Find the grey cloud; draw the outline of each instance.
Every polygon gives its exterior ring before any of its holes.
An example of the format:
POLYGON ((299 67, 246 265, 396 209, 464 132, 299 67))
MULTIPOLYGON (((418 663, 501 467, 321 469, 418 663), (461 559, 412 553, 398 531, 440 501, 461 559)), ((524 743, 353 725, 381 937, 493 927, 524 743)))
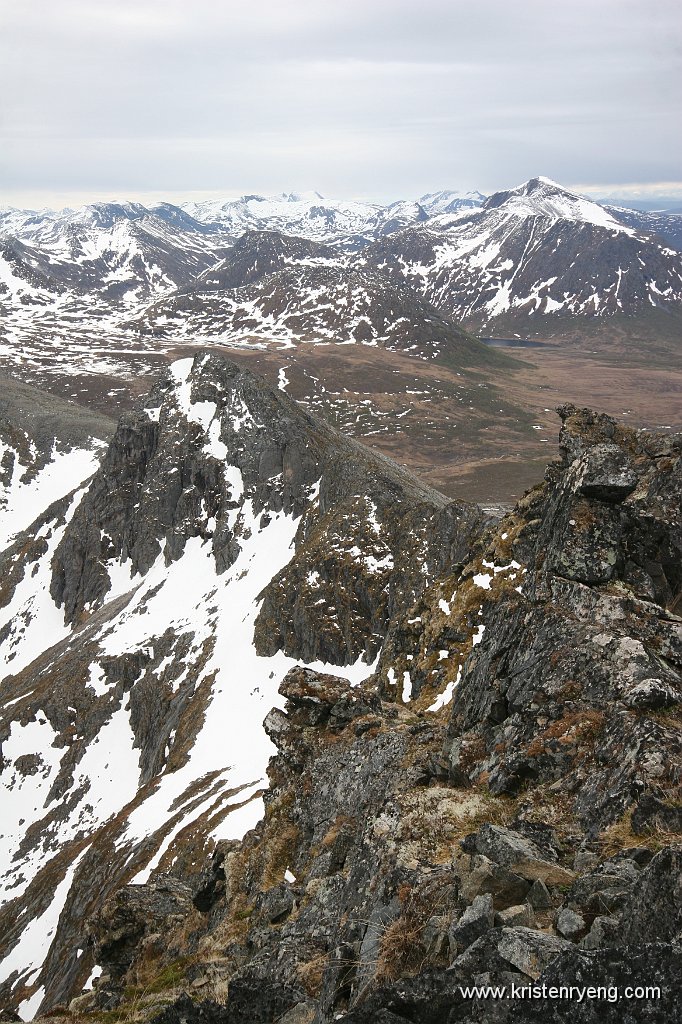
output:
POLYGON ((476 5, 462 0, 345 0, 254 0, 250 3, 173 0, 48 0, 3 1, 2 16, 0 192, 23 189, 143 191, 212 189, 274 191, 285 188, 312 188, 336 195, 368 194, 384 199, 449 186, 493 190, 542 172, 564 182, 677 180, 682 149, 674 128, 679 94, 679 11, 677 3, 636 0, 555 0, 481 0, 476 5))

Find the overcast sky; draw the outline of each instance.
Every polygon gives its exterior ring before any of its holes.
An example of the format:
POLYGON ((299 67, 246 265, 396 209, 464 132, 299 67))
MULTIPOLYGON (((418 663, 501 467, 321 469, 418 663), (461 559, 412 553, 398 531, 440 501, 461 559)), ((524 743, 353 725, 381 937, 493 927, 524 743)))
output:
POLYGON ((682 194, 680 113, 682 14, 677 0, 353 0, 0 0, 0 203, 31 206, 75 204, 97 198, 177 199, 315 189, 328 196, 390 200, 445 188, 491 192, 542 174, 595 195, 682 194))

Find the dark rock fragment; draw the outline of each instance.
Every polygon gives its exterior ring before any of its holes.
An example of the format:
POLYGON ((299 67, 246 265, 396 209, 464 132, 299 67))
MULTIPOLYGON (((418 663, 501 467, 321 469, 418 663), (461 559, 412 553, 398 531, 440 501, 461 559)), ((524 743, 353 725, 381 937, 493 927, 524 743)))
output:
POLYGON ((584 951, 570 945, 549 963, 536 982, 540 986, 602 989, 596 998, 564 1000, 541 999, 535 1000, 518 1000, 511 1006, 508 1018, 509 1024, 558 1024, 565 1021, 583 1024, 679 1024, 682 1020, 682 1005, 678 999, 682 985, 682 947, 656 943, 625 949, 608 948, 594 952, 584 951), (654 987, 658 994, 625 997, 626 988, 641 990, 654 987))
POLYGON ((455 870, 460 880, 460 886, 463 898, 468 902, 472 902, 479 893, 492 893, 494 909, 499 910, 523 902, 531 887, 531 883, 514 872, 491 861, 486 857, 478 854, 470 855, 465 854, 456 860, 455 870))
POLYGON ((494 919, 493 900, 492 895, 488 894, 476 896, 472 903, 464 912, 457 922, 449 930, 450 949, 452 953, 466 949, 477 939, 493 926, 494 919))
POLYGON ((621 931, 619 918, 598 915, 593 921, 589 932, 580 940, 580 947, 587 950, 593 950, 609 946, 616 946, 621 944, 621 931))
POLYGON ((631 822, 633 832, 640 835, 645 834, 652 829, 682 835, 682 804, 667 802, 648 792, 639 799, 632 815, 631 822))
POLYGON ((541 879, 537 879, 533 884, 530 889, 527 896, 527 901, 534 910, 541 911, 550 909, 554 906, 554 902, 545 883, 541 879))
POLYGON ((598 444, 590 448, 583 457, 578 468, 578 489, 585 496, 609 502, 617 502, 622 500, 636 488, 638 477, 622 449, 614 444, 598 444))

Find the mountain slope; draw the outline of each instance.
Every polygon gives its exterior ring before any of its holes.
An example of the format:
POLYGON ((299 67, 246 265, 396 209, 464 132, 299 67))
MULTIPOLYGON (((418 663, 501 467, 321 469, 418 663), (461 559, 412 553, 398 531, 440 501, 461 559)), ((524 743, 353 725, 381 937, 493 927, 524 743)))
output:
POLYGON ((637 231, 657 236, 677 250, 682 250, 682 213, 650 212, 633 210, 605 204, 604 207, 610 215, 623 224, 637 231))
POLYGON ((29 1020, 41 1004, 52 1007, 84 984, 95 966, 81 941, 83 921, 126 881, 143 880, 157 866, 190 861, 207 840, 240 836, 260 817, 259 793, 271 746, 260 725, 276 698, 277 681, 298 656, 345 665, 357 680, 370 672, 392 615, 408 608, 436 574, 464 555, 484 523, 479 512, 448 501, 395 466, 299 410, 285 394, 224 360, 202 356, 175 364, 139 409, 123 418, 95 476, 86 489, 56 500, 0 555, 3 584, 0 650, 5 663, 0 724, 5 823, 1 869, 6 902, 0 913, 6 955, 0 968, 2 1000, 29 1020))
POLYGON ((22 240, 18 242, 6 235, 4 247, 20 248, 36 273, 46 274, 61 291, 68 290, 77 295, 96 293, 107 302, 136 300, 187 283, 218 258, 206 228, 178 209, 166 204, 151 211, 139 204, 95 204, 74 212, 27 219, 27 223, 8 222, 22 240))
POLYGON ((113 421, 68 402, 61 401, 9 377, 0 376, 0 550, 4 549, 12 538, 30 526, 37 512, 72 491, 96 470, 101 452, 115 428, 113 421))
POLYGON ((423 358, 443 358, 459 365, 485 364, 508 365, 510 360, 504 354, 487 349, 418 295, 390 281, 380 273, 327 265, 304 263, 273 273, 251 285, 231 290, 193 288, 153 303, 133 325, 143 333, 177 340, 204 339, 225 344, 245 344, 275 342, 287 349, 305 343, 360 344, 409 352, 423 358))
POLYGON ((426 224, 401 231, 373 244, 362 254, 362 261, 410 284, 442 311, 465 323, 484 325, 503 319, 507 322, 530 323, 528 318, 577 316, 606 317, 621 314, 632 316, 654 307, 679 311, 682 300, 682 257, 659 240, 626 227, 601 207, 540 177, 517 188, 491 196, 479 211, 453 217, 444 215, 430 219, 426 224))
POLYGON ((0 304, 4 305, 8 303, 27 306, 36 305, 45 305, 54 302, 56 295, 64 289, 58 277, 53 272, 49 257, 43 252, 12 238, 0 239, 0 304))
POLYGON ((323 265, 343 266, 343 260, 334 249, 321 243, 271 230, 263 231, 247 231, 224 254, 221 260, 197 277, 196 288, 235 288, 255 283, 272 273, 289 265, 323 265))

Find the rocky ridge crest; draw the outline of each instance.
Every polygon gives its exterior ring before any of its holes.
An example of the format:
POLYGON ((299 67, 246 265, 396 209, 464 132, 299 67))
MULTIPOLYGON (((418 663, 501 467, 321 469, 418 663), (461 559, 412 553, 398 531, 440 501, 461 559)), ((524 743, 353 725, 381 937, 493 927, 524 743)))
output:
POLYGON ((475 549, 455 563, 391 620, 376 670, 361 686, 300 666, 290 669, 279 689, 287 704, 268 713, 265 726, 278 751, 270 763, 265 818, 240 842, 217 843, 201 877, 193 883, 181 868, 116 893, 89 925, 88 938, 104 971, 96 988, 70 1004, 78 1018, 114 1011, 157 1022, 360 1024, 442 1024, 508 1021, 678 1021, 682 929, 680 763, 682 624, 680 619, 682 439, 624 429, 608 417, 568 406, 561 409, 560 457, 541 484, 495 527, 481 529, 475 549), (465 998, 461 985, 600 985, 621 998, 565 1003, 465 998), (625 985, 660 985, 660 996, 623 1001, 625 985))

